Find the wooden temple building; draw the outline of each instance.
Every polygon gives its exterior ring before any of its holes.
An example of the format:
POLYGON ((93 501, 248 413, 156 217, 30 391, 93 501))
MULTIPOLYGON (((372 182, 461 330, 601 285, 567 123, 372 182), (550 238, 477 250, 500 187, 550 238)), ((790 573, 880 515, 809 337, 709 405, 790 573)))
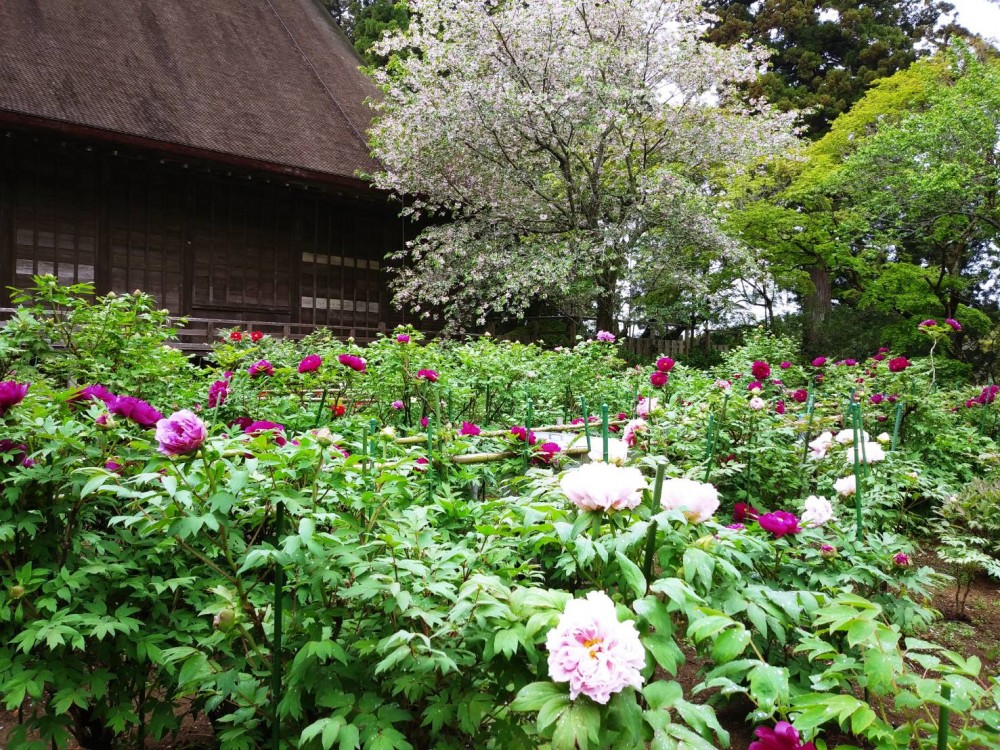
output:
POLYGON ((360 175, 376 170, 364 137, 372 112, 365 102, 378 91, 358 69, 362 60, 316 0, 9 0, 0 3, 0 308, 10 305, 8 287, 29 287, 33 274, 53 274, 65 283, 91 282, 98 292, 144 290, 175 315, 190 318, 187 343, 195 349, 221 327, 236 325, 298 336, 316 326, 330 326, 336 335, 367 340, 405 320, 391 308, 382 259, 405 240, 398 202, 372 189, 360 175))

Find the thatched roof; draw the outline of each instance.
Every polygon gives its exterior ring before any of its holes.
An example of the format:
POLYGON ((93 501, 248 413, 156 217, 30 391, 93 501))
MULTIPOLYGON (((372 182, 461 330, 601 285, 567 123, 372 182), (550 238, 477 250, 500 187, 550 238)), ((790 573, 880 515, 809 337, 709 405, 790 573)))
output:
POLYGON ((347 40, 315 0, 6 0, 0 3, 0 120, 74 132, 191 155, 236 162, 263 169, 339 181, 376 168, 363 137, 372 113, 364 102, 377 91, 357 67, 362 63, 347 40))

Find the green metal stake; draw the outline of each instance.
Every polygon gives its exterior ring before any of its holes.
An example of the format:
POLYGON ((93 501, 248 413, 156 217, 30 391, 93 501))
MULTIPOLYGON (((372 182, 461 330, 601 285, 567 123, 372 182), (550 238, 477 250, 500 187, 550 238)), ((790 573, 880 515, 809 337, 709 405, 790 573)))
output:
POLYGON ((705 459, 706 463, 705 476, 704 481, 708 482, 710 474, 712 462, 712 458, 714 451, 715 429, 715 424, 714 413, 711 413, 709 419, 707 434, 705 459))
POLYGON ((324 409, 328 391, 328 389, 324 388, 315 418, 314 427, 318 427, 321 421, 323 410, 324 409))
MULTIPOLYGON (((939 707, 939 722, 937 740, 937 750, 947 750, 948 745, 950 709, 943 705, 939 707)), ((941 696, 943 700, 949 700, 951 696, 951 686, 946 684, 942 686, 941 696)))
POLYGON ((533 417, 533 399, 529 397, 528 399, 525 430, 525 444, 524 449, 526 466, 530 464, 531 454, 531 449, 530 440, 533 417))
POLYGON ((592 449, 591 442, 591 438, 589 430, 589 416, 585 397, 581 396, 581 401, 583 420, 585 436, 588 452, 592 449))
POLYGON ((609 460, 609 409, 607 404, 602 404, 601 408, 602 420, 603 459, 606 464, 609 460))
POLYGON ((903 413, 903 402, 900 400, 897 404, 896 408, 894 425, 891 446, 891 450, 895 451, 897 447, 899 440, 901 421, 903 413))
POLYGON ((809 444, 811 435, 811 427, 813 420, 815 401, 812 383, 810 383, 808 393, 806 410, 807 418, 806 430, 804 435, 803 458, 804 463, 808 457, 809 444))
POLYGON ((368 427, 363 425, 362 432, 362 473, 364 477, 367 477, 368 469, 368 427))
POLYGON ((867 458, 866 449, 867 442, 864 437, 864 430, 860 404, 855 404, 853 417, 855 425, 855 435, 860 438, 864 474, 867 476, 871 473, 867 458))
MULTIPOLYGON (((651 521, 645 544, 643 571, 644 577, 648 583, 652 572, 653 560, 655 553, 655 542, 658 529, 658 525, 656 521, 651 521)), ((653 512, 659 506, 662 490, 665 471, 665 463, 660 463, 657 465, 652 496, 653 508, 653 512)))
POLYGON ((988 425, 987 427, 989 409, 991 401, 991 396, 993 396, 992 386, 994 385, 992 378, 991 379, 987 386, 986 397, 984 401, 980 429, 982 434, 987 434, 988 430, 988 425))
POLYGON ((446 406, 447 422, 450 424, 452 421, 452 392, 450 387, 446 392, 446 406))
POLYGON ((853 428, 854 436, 853 449, 855 484, 856 522, 856 536, 858 543, 863 540, 862 496, 862 481, 860 467, 858 444, 859 437, 856 422, 853 428))
MULTIPOLYGON (((282 643, 283 591, 285 582, 284 567, 278 562, 275 571, 274 594, 274 628, 271 651, 272 661, 272 700, 273 704, 272 725, 272 750, 280 750, 280 740, 279 705, 282 692, 282 661, 281 657, 282 643)), ((275 530, 275 548, 279 548, 284 525, 285 510, 284 501, 279 501, 276 505, 275 530)))
POLYGON ((433 490, 436 486, 436 473, 434 467, 434 426, 433 417, 428 418, 427 434, 428 456, 428 477, 430 489, 433 490))

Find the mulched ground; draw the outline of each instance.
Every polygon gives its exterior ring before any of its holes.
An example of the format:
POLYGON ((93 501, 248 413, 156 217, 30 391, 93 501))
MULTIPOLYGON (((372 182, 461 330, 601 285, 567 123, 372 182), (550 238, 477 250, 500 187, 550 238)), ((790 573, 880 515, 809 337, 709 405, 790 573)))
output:
MULTIPOLYGON (((1000 583, 982 576, 974 582, 963 616, 955 610, 955 588, 943 588, 935 597, 933 606, 942 613, 942 618, 933 625, 926 638, 967 656, 974 655, 980 658, 983 664, 983 675, 1000 675, 1000 583)), ((159 742, 148 742, 145 750, 211 750, 214 746, 212 729, 204 715, 193 721, 190 716, 185 719, 179 735, 159 742)), ((752 729, 746 722, 750 704, 734 701, 728 705, 717 707, 720 723, 731 733, 731 750, 746 750, 752 741, 752 729)), ((686 695, 690 695, 689 689, 699 682, 698 661, 690 657, 676 678, 685 688, 686 695)), ((0 748, 6 747, 9 730, 17 720, 16 712, 0 712, 0 748)), ((940 561, 932 551, 919 557, 916 561, 948 573, 948 566, 940 561)), ((829 746, 836 747, 837 741, 850 742, 849 737, 839 737, 828 731, 824 736, 829 746)), ((80 750, 79 746, 72 742, 69 750, 80 750)))

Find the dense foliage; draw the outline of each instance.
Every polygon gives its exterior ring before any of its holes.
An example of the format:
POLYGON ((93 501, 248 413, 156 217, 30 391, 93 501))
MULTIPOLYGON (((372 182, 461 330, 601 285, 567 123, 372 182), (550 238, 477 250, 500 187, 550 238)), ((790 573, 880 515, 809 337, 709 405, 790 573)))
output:
POLYGON ((214 349, 212 368, 193 368, 166 347, 171 331, 143 295, 87 299, 42 278, 12 324, 0 332, 0 478, 0 561, 0 698, 23 715, 7 746, 21 748, 63 747, 71 734, 85 746, 128 745, 176 731, 186 710, 210 717, 222 748, 260 748, 279 736, 285 747, 317 748, 726 747, 729 739, 714 710, 724 704, 742 705, 763 746, 806 748, 834 726, 875 748, 935 748, 940 706, 953 712, 952 749, 996 744, 1000 721, 1000 688, 976 661, 920 637, 935 614, 925 602, 941 576, 915 563, 907 532, 934 522, 957 494, 970 515, 996 495, 964 488, 975 477, 997 475, 996 391, 931 380, 932 363, 877 351, 860 361, 800 361, 791 341, 757 334, 710 373, 664 358, 637 368, 626 367, 609 335, 557 351, 489 340, 423 342, 415 330, 400 330, 363 349, 320 332, 298 343, 235 330, 214 349), (585 432, 538 427, 582 417, 583 406, 598 416, 585 432), (694 688, 677 679, 685 661, 699 674, 694 688), (611 407, 605 449, 601 404, 611 407))

